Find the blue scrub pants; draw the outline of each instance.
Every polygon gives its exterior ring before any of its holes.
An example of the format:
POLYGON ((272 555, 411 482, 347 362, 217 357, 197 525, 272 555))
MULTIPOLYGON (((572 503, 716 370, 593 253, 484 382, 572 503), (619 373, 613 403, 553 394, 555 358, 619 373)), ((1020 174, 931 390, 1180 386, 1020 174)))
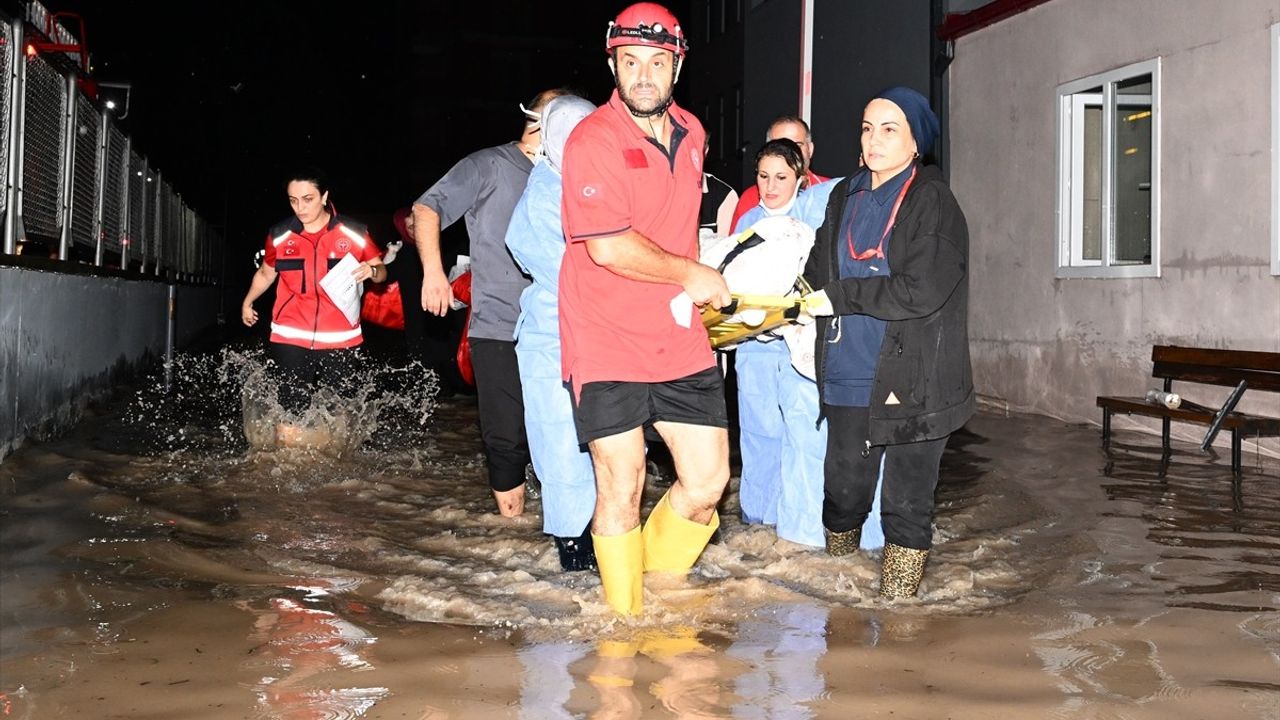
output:
MULTIPOLYGON (((740 447, 742 462, 739 495, 744 522, 774 524, 779 537, 801 544, 820 547, 825 545, 822 518, 824 494, 824 463, 827 452, 827 423, 817 424, 819 407, 817 384, 794 369, 786 342, 779 340, 768 342, 752 341, 737 347, 735 360, 739 397, 740 447)), ((874 503, 864 523, 861 546, 865 550, 884 546, 879 514, 879 492, 875 494, 874 503)))
POLYGON ((590 455, 578 442, 574 421, 570 391, 562 379, 559 338, 525 331, 516 346, 524 403, 525 423, 533 465, 542 486, 543 531, 554 536, 576 538, 582 534, 593 517, 596 494, 595 477, 590 455))

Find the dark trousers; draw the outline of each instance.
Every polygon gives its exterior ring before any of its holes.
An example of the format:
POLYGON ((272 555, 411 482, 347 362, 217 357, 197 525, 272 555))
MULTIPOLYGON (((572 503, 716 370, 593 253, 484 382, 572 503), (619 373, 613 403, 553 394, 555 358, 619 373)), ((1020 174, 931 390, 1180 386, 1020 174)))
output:
POLYGON ((409 359, 418 361, 438 374, 441 397, 451 396, 465 384, 458 371, 455 357, 461 336, 461 322, 465 313, 449 312, 442 318, 422 310, 421 295, 423 269, 415 246, 406 244, 390 266, 388 280, 400 283, 402 306, 405 317, 405 341, 409 359))
POLYGON ((948 438, 867 448, 865 441, 869 434, 869 408, 823 405, 829 432, 824 470, 823 525, 832 532, 845 532, 862 526, 872 506, 882 455, 884 459, 884 477, 881 496, 881 520, 886 542, 913 549, 926 550, 931 547, 934 494, 938 480, 940 460, 948 438))
POLYGON ((274 363, 274 372, 279 404, 288 412, 297 414, 307 410, 315 393, 322 387, 330 387, 340 396, 352 393, 360 379, 358 375, 359 361, 356 348, 328 349, 314 350, 284 343, 270 342, 268 348, 269 356, 274 363))
POLYGON ((492 489, 499 491, 509 491, 525 483, 525 468, 531 462, 524 421, 524 406, 514 341, 474 338, 470 338, 471 357, 476 384, 481 435, 492 489))

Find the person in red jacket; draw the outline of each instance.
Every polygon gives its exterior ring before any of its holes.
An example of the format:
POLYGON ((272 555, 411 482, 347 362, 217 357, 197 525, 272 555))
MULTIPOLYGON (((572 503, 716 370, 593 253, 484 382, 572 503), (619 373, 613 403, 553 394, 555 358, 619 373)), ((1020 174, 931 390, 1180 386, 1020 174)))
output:
MULTIPOLYGON (((271 318, 270 356, 279 370, 278 393, 282 408, 294 414, 306 408, 320 378, 349 377, 353 371, 350 350, 363 342, 358 314, 351 320, 320 285, 330 270, 350 254, 358 263, 351 272, 355 281, 385 282, 387 275, 379 250, 363 224, 335 213, 323 174, 313 170, 290 175, 286 188, 294 216, 273 226, 266 239, 264 260, 254 275, 242 305, 242 322, 251 327, 259 320, 252 303, 280 279, 271 318)), ((277 445, 311 445, 321 441, 294 424, 277 425, 277 445)))

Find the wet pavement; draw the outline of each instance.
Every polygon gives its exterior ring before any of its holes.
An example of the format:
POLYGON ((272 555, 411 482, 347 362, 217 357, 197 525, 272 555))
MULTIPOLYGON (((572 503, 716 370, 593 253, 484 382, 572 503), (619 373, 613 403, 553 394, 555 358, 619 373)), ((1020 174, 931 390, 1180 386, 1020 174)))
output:
MULTIPOLYGON (((865 553, 839 559, 777 539, 770 528, 739 523, 733 488, 722 504, 723 528, 688 579, 648 580, 645 615, 620 621, 603 604, 595 575, 561 572, 534 499, 523 519, 505 520, 492 513, 472 398, 433 402, 422 374, 389 370, 332 414, 346 439, 329 455, 253 448, 257 384, 252 357, 188 358, 172 395, 148 385, 92 407, 69 434, 15 451, 0 467, 0 718, 625 718, 674 717, 789 718, 1280 718, 1280 461, 1246 449, 1245 476, 1233 479, 1228 462, 1176 444, 1171 463, 1160 465, 1158 438, 1121 429, 1104 452, 1097 429, 1039 417, 981 414, 953 439, 943 461, 935 542, 919 601, 888 603, 876 599, 877 559, 865 553)), ((663 490, 654 483, 645 498, 651 504, 663 490)))

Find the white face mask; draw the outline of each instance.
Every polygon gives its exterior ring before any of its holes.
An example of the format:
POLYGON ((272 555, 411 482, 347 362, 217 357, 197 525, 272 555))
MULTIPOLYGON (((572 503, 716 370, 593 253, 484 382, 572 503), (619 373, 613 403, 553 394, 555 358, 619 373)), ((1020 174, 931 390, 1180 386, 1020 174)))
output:
POLYGON ((527 118, 526 125, 526 129, 529 130, 539 129, 541 126, 541 113, 536 112, 529 109, 524 106, 523 103, 519 103, 519 107, 522 112, 527 118))
POLYGON ((764 209, 765 214, 769 217, 786 215, 794 205, 801 190, 802 183, 797 182, 792 197, 785 203, 777 208, 771 209, 765 206, 762 198, 759 206, 764 209))

